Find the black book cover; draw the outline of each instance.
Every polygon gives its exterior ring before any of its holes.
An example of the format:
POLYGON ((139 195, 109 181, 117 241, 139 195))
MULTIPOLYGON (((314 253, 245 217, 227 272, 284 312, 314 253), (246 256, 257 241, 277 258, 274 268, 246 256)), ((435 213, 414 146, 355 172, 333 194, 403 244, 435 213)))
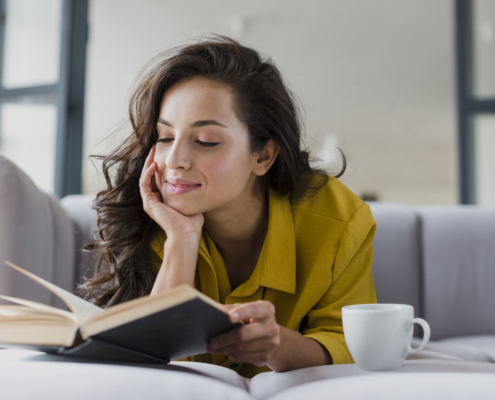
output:
POLYGON ((230 323, 228 314, 212 306, 197 297, 186 302, 94 335, 92 338, 100 342, 109 343, 155 357, 164 360, 171 360, 198 354, 205 353, 207 345, 212 338, 239 326, 244 326, 240 323, 230 323))
POLYGON ((166 359, 162 359, 155 357, 108 343, 103 342, 90 338, 75 347, 60 349, 56 354, 72 357, 81 358, 94 361, 101 361, 125 363, 156 364, 167 364, 170 360, 166 359))

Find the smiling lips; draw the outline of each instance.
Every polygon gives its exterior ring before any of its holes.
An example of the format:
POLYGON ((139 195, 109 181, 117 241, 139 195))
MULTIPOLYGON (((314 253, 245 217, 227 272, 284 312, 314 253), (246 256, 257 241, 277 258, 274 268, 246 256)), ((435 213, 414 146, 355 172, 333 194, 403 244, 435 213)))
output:
POLYGON ((202 185, 183 179, 171 179, 166 181, 166 188, 168 193, 173 194, 183 194, 188 192, 197 188, 202 185))

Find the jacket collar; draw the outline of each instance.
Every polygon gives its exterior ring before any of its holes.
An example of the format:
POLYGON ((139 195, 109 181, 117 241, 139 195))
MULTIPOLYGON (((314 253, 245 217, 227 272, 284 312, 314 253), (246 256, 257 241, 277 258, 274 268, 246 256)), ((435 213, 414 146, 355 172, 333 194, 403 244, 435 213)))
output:
MULTIPOLYGON (((245 297, 250 296, 256 292, 260 286, 267 287, 286 292, 291 294, 295 294, 296 288, 296 260, 295 237, 293 217, 291 205, 287 196, 280 196, 269 188, 269 216, 267 233, 263 245, 257 264, 250 278, 234 290, 230 296, 245 297)), ((202 235, 199 249, 199 253, 213 270, 216 270, 207 249, 202 235)), ((211 237, 206 239, 211 241, 211 237)), ((207 235, 206 230, 203 234, 207 235)))

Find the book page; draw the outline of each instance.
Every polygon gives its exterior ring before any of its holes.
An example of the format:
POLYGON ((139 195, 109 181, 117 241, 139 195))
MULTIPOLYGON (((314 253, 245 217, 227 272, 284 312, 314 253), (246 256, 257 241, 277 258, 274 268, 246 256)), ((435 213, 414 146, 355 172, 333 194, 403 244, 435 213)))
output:
POLYGON ((8 261, 5 261, 6 264, 32 279, 49 290, 61 299, 77 317, 80 322, 82 322, 95 315, 104 311, 104 310, 77 296, 41 278, 30 272, 25 270, 18 266, 8 261))
MULTIPOLYGON (((21 305, 5 305, 1 304, 0 307, 0 317, 6 317, 22 315, 40 315, 38 314, 48 315, 46 312, 44 311, 27 306, 21 305)), ((51 313, 48 314, 53 315, 51 313)))
MULTIPOLYGON (((79 322, 78 321, 77 317, 73 314, 69 312, 50 306, 40 303, 28 300, 6 296, 0 295, 0 298, 8 301, 26 306, 42 311, 46 313, 65 317, 75 322, 79 322)), ((8 312, 12 307, 4 306, 0 306, 0 314, 3 315, 2 308, 6 308, 8 312)))

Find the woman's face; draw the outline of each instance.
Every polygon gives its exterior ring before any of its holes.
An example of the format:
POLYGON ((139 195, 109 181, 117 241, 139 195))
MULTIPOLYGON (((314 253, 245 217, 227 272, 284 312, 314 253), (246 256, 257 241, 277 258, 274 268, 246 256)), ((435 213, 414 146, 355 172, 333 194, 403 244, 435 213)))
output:
POLYGON ((231 93, 226 86, 201 77, 196 77, 189 80, 177 82, 166 91, 162 99, 157 124, 158 137, 154 160, 158 163, 155 178, 157 189, 161 193, 164 203, 185 215, 189 215, 221 209, 234 204, 246 196, 252 196, 259 167, 257 154, 250 153, 248 131, 237 117, 232 107, 231 93))

